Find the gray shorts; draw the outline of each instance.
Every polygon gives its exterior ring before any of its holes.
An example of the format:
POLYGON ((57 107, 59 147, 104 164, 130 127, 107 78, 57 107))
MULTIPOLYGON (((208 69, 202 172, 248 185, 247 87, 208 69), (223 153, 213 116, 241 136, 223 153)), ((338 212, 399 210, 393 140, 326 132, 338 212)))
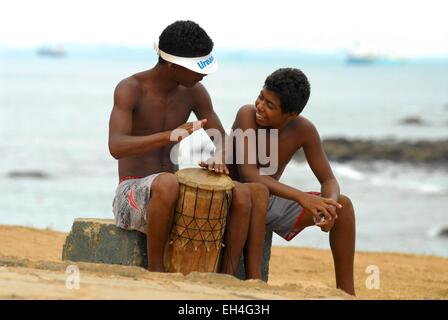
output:
POLYGON ((129 178, 123 181, 118 185, 113 202, 113 212, 115 219, 116 226, 123 229, 140 231, 146 234, 147 232, 147 219, 146 215, 148 203, 150 198, 151 185, 154 180, 160 173, 156 173, 142 178, 129 178))
MULTIPOLYGON (((273 195, 271 195, 269 199, 269 203, 266 221, 266 229, 271 230, 289 242, 291 240, 305 228, 303 227, 299 227, 300 222, 304 216, 305 210, 300 204, 294 201, 273 195)), ((308 192, 311 194, 320 195, 320 192, 308 192)))

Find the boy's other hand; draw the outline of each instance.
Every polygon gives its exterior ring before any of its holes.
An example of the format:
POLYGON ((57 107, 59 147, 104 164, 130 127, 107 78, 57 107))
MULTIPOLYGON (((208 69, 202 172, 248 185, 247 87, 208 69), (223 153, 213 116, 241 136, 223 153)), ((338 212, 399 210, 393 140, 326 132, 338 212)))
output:
POLYGON ((306 193, 302 193, 302 196, 299 202, 303 207, 312 213, 315 218, 316 224, 318 226, 326 226, 325 222, 331 221, 337 218, 336 208, 342 208, 342 205, 338 203, 334 200, 330 198, 325 198, 318 196, 306 193))
MULTIPOLYGON (((336 219, 329 220, 325 219, 323 214, 321 213, 319 213, 320 220, 318 220, 314 217, 313 216, 314 220, 316 226, 320 227, 321 231, 325 232, 329 232, 333 227, 336 219)), ((334 206, 332 206, 334 210, 336 210, 334 206)))
POLYGON ((193 132, 198 130, 204 127, 207 121, 207 119, 203 119, 195 121, 189 122, 188 122, 180 126, 172 131, 170 136, 170 140, 179 142, 183 139, 192 134, 193 132))
POLYGON ((200 129, 204 127, 207 121, 207 119, 203 119, 195 121, 189 122, 188 122, 178 127, 177 129, 183 129, 187 131, 188 131, 189 134, 191 134, 195 131, 200 129))

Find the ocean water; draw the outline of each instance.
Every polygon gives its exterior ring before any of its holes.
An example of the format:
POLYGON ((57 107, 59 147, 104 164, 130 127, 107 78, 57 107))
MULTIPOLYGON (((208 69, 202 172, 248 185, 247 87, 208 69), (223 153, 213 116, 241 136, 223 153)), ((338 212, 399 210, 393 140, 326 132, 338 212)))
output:
MULTIPOLYGON (((107 144, 109 117, 113 102, 113 91, 118 81, 132 74, 151 67, 156 61, 151 51, 147 56, 78 56, 61 59, 45 59, 29 54, 20 56, 0 55, 0 182, 3 188, 0 198, 0 224, 14 224, 68 231, 75 217, 112 218, 111 205, 117 181, 117 162, 109 154, 107 144), (13 171, 37 171, 47 175, 44 179, 8 177, 13 171)), ((231 127, 236 112, 241 105, 254 102, 267 75, 279 67, 293 66, 301 68, 308 76, 312 87, 311 98, 303 114, 314 122, 323 138, 334 137, 410 140, 424 139, 431 140, 448 138, 448 63, 417 62, 398 65, 354 67, 345 65, 340 61, 305 61, 293 56, 281 59, 255 60, 234 56, 221 59, 219 72, 205 78, 203 82, 208 89, 217 112, 227 130, 231 127), (401 125, 400 121, 407 117, 420 117, 425 124, 420 126, 401 125)), ((343 193, 352 199, 357 213, 357 250, 372 251, 391 251, 448 256, 448 239, 435 236, 438 230, 448 226, 448 216, 445 204, 448 200, 448 170, 442 167, 416 166, 387 162, 353 163, 331 163, 343 193)), ((319 185, 306 163, 292 162, 287 168, 282 181, 303 190, 318 190, 319 185)), ((315 228, 308 228, 289 243, 275 236, 273 244, 329 248, 328 235, 315 228)), ((181 166, 195 165, 181 159, 181 166)), ((201 139, 206 139, 200 131, 201 139)))

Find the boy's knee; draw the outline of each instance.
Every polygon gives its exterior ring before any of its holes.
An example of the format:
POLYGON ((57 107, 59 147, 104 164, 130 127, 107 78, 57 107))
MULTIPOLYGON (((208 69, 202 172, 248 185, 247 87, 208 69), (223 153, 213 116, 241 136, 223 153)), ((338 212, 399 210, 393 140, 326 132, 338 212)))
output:
POLYGON ((179 191, 179 184, 177 179, 175 175, 171 173, 162 173, 155 178, 151 186, 151 195, 154 196, 170 199, 177 199, 179 191))
POLYGON ((251 208, 251 193, 250 189, 247 185, 237 182, 236 181, 232 192, 232 206, 238 208, 250 210, 251 208))
POLYGON ((254 195, 256 199, 268 199, 269 197, 269 190, 266 185, 256 182, 258 183, 248 183, 247 185, 249 186, 251 193, 251 194, 254 199, 254 195))
POLYGON ((338 202, 342 205, 342 208, 349 209, 353 208, 353 206, 352 202, 350 198, 346 196, 341 194, 338 202))
POLYGON ((351 221, 355 219, 355 214, 352 202, 350 198, 344 195, 341 195, 338 202, 342 205, 342 208, 337 211, 338 213, 339 219, 340 221, 342 216, 342 220, 347 221, 351 221))

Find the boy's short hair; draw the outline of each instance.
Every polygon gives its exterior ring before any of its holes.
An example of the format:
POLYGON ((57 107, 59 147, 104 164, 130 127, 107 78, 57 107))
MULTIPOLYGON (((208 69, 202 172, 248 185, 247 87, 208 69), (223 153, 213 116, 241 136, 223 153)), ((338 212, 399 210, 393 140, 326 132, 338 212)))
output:
POLYGON ((284 113, 291 112, 296 112, 301 113, 307 103, 310 96, 310 84, 306 76, 301 70, 294 68, 280 68, 267 77, 264 84, 265 88, 276 93, 280 100, 282 112, 284 113))
MULTIPOLYGON (((179 20, 167 26, 162 32, 159 37, 158 47, 163 51, 169 54, 181 57, 200 57, 208 55, 212 51, 214 44, 212 40, 202 28, 195 22, 188 20, 179 20)), ((166 61, 159 57, 159 63, 163 63, 166 61)))

